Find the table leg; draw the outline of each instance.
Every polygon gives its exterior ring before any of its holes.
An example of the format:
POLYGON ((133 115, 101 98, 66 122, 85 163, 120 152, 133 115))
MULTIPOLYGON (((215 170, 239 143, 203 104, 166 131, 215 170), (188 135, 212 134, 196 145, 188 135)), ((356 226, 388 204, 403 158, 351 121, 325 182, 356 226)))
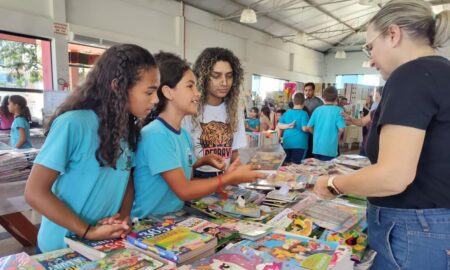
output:
POLYGON ((37 246, 37 235, 38 231, 36 227, 21 213, 13 213, 0 216, 0 225, 4 227, 6 231, 7 231, 24 246, 37 246))

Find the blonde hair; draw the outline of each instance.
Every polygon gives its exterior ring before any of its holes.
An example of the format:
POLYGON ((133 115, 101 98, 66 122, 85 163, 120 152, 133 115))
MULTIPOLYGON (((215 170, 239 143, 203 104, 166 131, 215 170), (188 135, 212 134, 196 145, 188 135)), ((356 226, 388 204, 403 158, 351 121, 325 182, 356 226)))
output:
POLYGON ((421 39, 428 42, 431 47, 436 48, 447 46, 447 42, 450 38, 450 11, 445 10, 435 16, 429 3, 422 0, 392 0, 385 4, 375 16, 370 20, 369 24, 374 26, 377 31, 385 32, 391 24, 395 24, 406 31, 411 38, 416 39, 421 39))

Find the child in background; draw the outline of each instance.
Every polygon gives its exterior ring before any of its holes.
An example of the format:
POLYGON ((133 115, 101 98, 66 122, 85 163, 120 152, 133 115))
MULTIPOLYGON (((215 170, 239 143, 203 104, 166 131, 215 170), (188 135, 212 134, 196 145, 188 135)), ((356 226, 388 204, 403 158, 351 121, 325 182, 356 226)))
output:
POLYGON ((14 114, 9 111, 8 106, 8 102, 9 96, 4 96, 1 102, 0 109, 0 130, 10 130, 11 128, 11 126, 14 120, 14 114))
POLYGON ((260 131, 274 130, 272 129, 274 129, 273 124, 274 123, 270 120, 273 119, 273 114, 271 119, 271 110, 268 106, 264 106, 261 108, 260 121, 261 125, 260 127, 260 131))
POLYGON ((30 111, 27 105, 27 102, 25 98, 19 95, 11 95, 8 100, 9 101, 8 108, 9 112, 14 115, 14 120, 11 126, 10 139, 10 145, 15 148, 20 149, 32 148, 31 142, 30 135, 30 127, 29 123, 31 120, 31 116, 30 111))
POLYGON ((253 132, 259 132, 260 130, 259 110, 257 107, 252 107, 250 113, 250 118, 246 120, 245 126, 246 130, 246 131, 253 132))
POLYGON ((308 145, 308 134, 304 130, 308 124, 309 118, 307 112, 303 110, 305 97, 302 93, 296 93, 293 97, 293 108, 284 113, 280 119, 277 128, 284 131, 283 136, 283 147, 286 153, 286 157, 285 162, 288 165, 292 163, 300 164, 306 153, 308 145))
POLYGON ((215 192, 223 192, 222 188, 227 185, 253 181, 264 176, 252 170, 250 165, 237 166, 238 158, 225 174, 211 178, 207 181, 200 179, 191 179, 193 170, 198 166, 208 165, 224 171, 225 161, 221 156, 214 154, 205 155, 197 160, 193 152, 193 146, 190 136, 185 129, 181 127, 182 119, 187 115, 193 115, 197 113, 200 94, 196 86, 196 77, 185 61, 174 55, 169 58, 166 53, 160 53, 165 56, 160 61, 159 54, 155 55, 161 74, 161 83, 158 91, 159 103, 156 109, 158 116, 155 120, 143 128, 141 133, 142 138, 139 144, 136 159, 136 167, 134 173, 135 199, 132 212, 132 217, 144 218, 150 215, 157 215, 180 210, 185 205, 183 201, 201 198, 215 192))
POLYGON ((338 95, 337 88, 330 86, 325 89, 323 93, 323 97, 325 101, 323 106, 317 107, 314 111, 308 123, 307 130, 313 134, 313 139, 314 143, 313 148, 313 154, 314 158, 325 161, 330 160, 336 157, 338 153, 338 138, 343 132, 346 126, 345 121, 342 115, 343 109, 336 105, 338 95))
POLYGON ((159 72, 153 57, 148 51, 136 45, 122 44, 111 47, 102 54, 88 74, 85 82, 64 101, 49 122, 48 136, 40 152, 36 158, 26 186, 25 194, 26 202, 43 215, 38 235, 38 247, 43 253, 66 247, 63 238, 71 232, 84 239, 97 240, 125 237, 130 227, 128 223, 133 200, 133 182, 129 180, 140 131, 140 120, 146 117, 158 101, 156 91, 159 85, 159 72))

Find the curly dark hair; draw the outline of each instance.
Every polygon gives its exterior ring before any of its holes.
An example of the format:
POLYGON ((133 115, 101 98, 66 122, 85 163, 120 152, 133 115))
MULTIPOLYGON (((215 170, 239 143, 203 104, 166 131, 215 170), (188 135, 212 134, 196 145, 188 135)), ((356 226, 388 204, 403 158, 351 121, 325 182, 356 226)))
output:
POLYGON ((142 71, 157 68, 156 61, 150 52, 145 49, 133 44, 120 44, 107 49, 96 62, 82 85, 72 93, 56 111, 49 122, 46 132, 47 134, 52 123, 58 116, 68 111, 89 109, 95 111, 100 120, 98 131, 100 142, 99 148, 96 151, 96 158, 101 166, 110 166, 115 169, 117 160, 123 151, 120 146, 120 142, 123 140, 127 141, 131 150, 136 151, 141 124, 137 117, 128 112, 128 92, 141 78, 142 71), (111 88, 114 82, 115 89, 111 88))
POLYGON ((29 123, 31 120, 31 114, 28 106, 27 105, 27 101, 23 96, 19 95, 11 95, 8 100, 10 102, 18 105, 20 109, 20 113, 19 117, 24 117, 29 123))
POLYGON ((13 115, 8 109, 8 104, 9 96, 7 95, 3 97, 0 107, 0 115, 2 115, 8 118, 9 116, 10 118, 12 114, 13 115))
POLYGON ((154 55, 160 72, 160 85, 157 91, 159 102, 154 110, 151 114, 149 114, 144 122, 144 125, 148 124, 158 116, 166 107, 167 103, 167 99, 162 92, 162 87, 167 86, 173 88, 180 82, 184 75, 186 71, 191 70, 189 64, 178 56, 172 53, 171 53, 161 51, 154 55))
POLYGON ((233 82, 228 94, 224 99, 226 106, 230 125, 233 132, 237 131, 238 125, 239 100, 240 92, 240 87, 243 81, 244 73, 239 59, 228 49, 217 47, 207 48, 202 52, 194 63, 193 70, 197 78, 197 86, 201 94, 199 105, 198 114, 192 117, 194 124, 198 124, 203 112, 206 101, 207 93, 210 81, 210 76, 214 66, 219 61, 228 62, 232 69, 233 82))

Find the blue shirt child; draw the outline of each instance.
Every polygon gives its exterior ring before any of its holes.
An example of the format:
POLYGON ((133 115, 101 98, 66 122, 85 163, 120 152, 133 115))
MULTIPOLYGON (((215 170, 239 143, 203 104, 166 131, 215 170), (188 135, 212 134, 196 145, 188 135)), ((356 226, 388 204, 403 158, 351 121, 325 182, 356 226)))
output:
POLYGON ((343 109, 335 105, 324 105, 316 108, 311 117, 309 121, 307 127, 314 127, 313 138, 314 143, 313 146, 313 154, 316 154, 331 157, 336 157, 338 153, 337 154, 338 142, 338 130, 346 127, 344 118, 342 116, 343 109))
POLYGON ((184 202, 178 198, 162 176, 161 173, 178 168, 182 168, 184 172, 186 179, 190 180, 192 175, 192 166, 196 161, 190 136, 182 127, 180 131, 176 130, 161 118, 155 120, 141 130, 141 139, 139 143, 136 158, 136 167, 134 173, 134 177, 135 199, 132 211, 132 217, 144 218, 150 215, 157 215, 180 210, 183 206, 184 202))
POLYGON ((299 109, 291 109, 284 113, 280 119, 279 118, 279 123, 285 124, 289 124, 295 121, 295 125, 294 128, 284 129, 283 134, 283 148, 288 149, 308 149, 308 133, 304 132, 302 128, 308 124, 309 118, 307 112, 303 110, 299 109))
POLYGON ((257 118, 250 118, 246 120, 248 124, 248 127, 254 129, 258 126, 260 126, 260 120, 257 118))
POLYGON ((10 134, 10 146, 15 147, 20 138, 19 128, 23 128, 25 130, 26 138, 26 142, 19 148, 21 149, 32 148, 30 136, 30 127, 29 123, 25 117, 19 116, 17 118, 16 116, 12 124, 10 134))
MULTIPOLYGON (((73 110, 65 113, 56 118, 52 125, 48 136, 40 152, 34 162, 51 169, 59 172, 60 174, 52 187, 52 192, 83 220, 88 224, 95 225, 98 220, 116 214, 120 209, 134 159, 134 153, 128 147, 127 143, 122 144, 122 153, 117 161, 116 170, 108 166, 101 167, 95 157, 95 153, 99 145, 99 138, 98 134, 99 120, 96 113, 91 110, 73 110)), ((42 253, 67 247, 62 239, 70 232, 65 228, 60 226, 43 216, 38 235, 38 245, 42 253)))

